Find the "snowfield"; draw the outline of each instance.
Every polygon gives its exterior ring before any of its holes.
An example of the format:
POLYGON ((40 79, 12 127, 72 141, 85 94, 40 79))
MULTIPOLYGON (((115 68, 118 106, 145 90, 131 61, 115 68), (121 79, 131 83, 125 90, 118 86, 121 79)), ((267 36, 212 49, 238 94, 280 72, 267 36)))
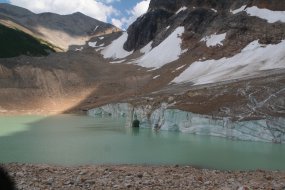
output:
MULTIPOLYGON (((176 30, 157 46, 152 49, 151 50, 136 61, 134 62, 143 67, 150 68, 155 68, 157 69, 163 66, 168 63, 172 62, 178 59, 179 59, 179 57, 183 52, 182 48, 181 50, 181 45, 182 41, 181 36, 184 32, 185 28, 181 26, 181 27, 176 28, 176 30)), ((145 50, 149 50, 149 45, 145 46, 145 50)))
POLYGON ((222 45, 224 44, 222 43, 226 38, 226 33, 216 35, 218 34, 215 34, 217 33, 213 34, 209 36, 207 36, 201 39, 200 41, 202 41, 206 42, 207 47, 223 46, 222 45))
MULTIPOLYGON (((153 41, 149 42, 146 46, 140 49, 140 52, 145 54, 135 60, 128 63, 138 64, 143 67, 157 69, 169 63, 179 59, 180 55, 186 52, 188 50, 182 50, 181 47, 182 39, 181 37, 185 30, 183 26, 174 29, 176 30, 171 34, 162 42, 156 47, 152 48, 153 41)), ((104 58, 111 58, 115 60, 118 59, 122 59, 132 54, 134 51, 129 52, 124 50, 123 46, 126 41, 129 35, 125 32, 118 39, 114 40, 111 44, 104 48, 101 52, 104 58)))
POLYGON ((259 17, 259 18, 267 20, 268 23, 274 23, 279 21, 281 22, 285 22, 285 11, 274 11, 267 9, 262 9, 255 6, 247 8, 246 7, 245 5, 240 8, 232 11, 230 11, 234 14, 236 14, 240 12, 245 11, 248 15, 253 16, 259 17))
POLYGON ((218 60, 214 60, 198 61, 191 64, 188 68, 172 81, 173 83, 177 83, 192 82, 196 85, 219 82, 224 81, 241 78, 254 75, 258 73, 258 71, 274 69, 285 68, 285 40, 284 40, 278 44, 262 45, 256 40, 247 45, 241 52, 232 57, 228 58, 223 58, 218 60))
POLYGON ((145 54, 151 51, 152 47, 152 45, 153 41, 150 42, 144 47, 140 50, 140 52, 145 54))
POLYGON ((134 51, 129 52, 125 50, 124 50, 123 46, 126 41, 127 41, 128 35, 125 31, 119 38, 115 40, 109 45, 101 51, 101 55, 102 54, 104 58, 121 59, 126 57, 132 54, 133 52, 134 51))

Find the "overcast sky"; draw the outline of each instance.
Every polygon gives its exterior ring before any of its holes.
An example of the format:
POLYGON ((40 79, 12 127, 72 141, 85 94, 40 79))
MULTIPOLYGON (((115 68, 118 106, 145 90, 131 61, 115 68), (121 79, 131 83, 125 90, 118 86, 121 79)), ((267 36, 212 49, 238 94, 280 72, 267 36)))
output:
POLYGON ((70 14, 76 12, 81 12, 84 14, 102 21, 111 23, 122 29, 126 29, 135 19, 143 14, 147 11, 149 4, 150 0, 0 0, 0 3, 11 3, 11 4, 26 8, 36 13, 47 12, 51 12, 61 14, 70 14))

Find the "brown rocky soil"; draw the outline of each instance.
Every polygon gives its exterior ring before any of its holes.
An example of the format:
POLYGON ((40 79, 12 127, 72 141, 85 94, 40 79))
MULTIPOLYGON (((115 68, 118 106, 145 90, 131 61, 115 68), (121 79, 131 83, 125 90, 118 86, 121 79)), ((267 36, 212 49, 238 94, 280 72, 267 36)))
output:
POLYGON ((99 165, 67 167, 43 165, 17 164, 6 164, 5 166, 16 181, 17 186, 19 190, 31 190, 56 189, 60 190, 103 189, 182 189, 195 189, 200 190, 204 189, 221 190, 244 190, 246 189, 285 190, 285 173, 278 171, 224 171, 204 169, 195 168, 188 166, 144 166, 122 165, 116 166, 108 165, 99 165))
POLYGON ((194 86, 189 83, 174 85, 168 85, 183 69, 173 72, 178 67, 184 65, 185 61, 183 58, 158 70, 151 71, 134 65, 126 64, 110 64, 99 55, 91 48, 81 52, 70 52, 66 54, 56 54, 46 57, 36 58, 24 57, 0 60, 2 64, 0 68, 0 114, 36 114, 59 113, 84 113, 86 110, 114 102, 129 102, 135 105, 152 105, 154 109, 163 102, 172 103, 174 108, 201 114, 235 117, 239 119, 248 117, 253 118, 263 118, 265 115, 285 117, 284 109, 285 83, 284 77, 285 70, 279 70, 265 71, 253 77, 206 85, 194 86), (269 97, 269 101, 255 109, 257 103, 267 99, 269 97), (159 78, 152 78, 160 74, 159 78))

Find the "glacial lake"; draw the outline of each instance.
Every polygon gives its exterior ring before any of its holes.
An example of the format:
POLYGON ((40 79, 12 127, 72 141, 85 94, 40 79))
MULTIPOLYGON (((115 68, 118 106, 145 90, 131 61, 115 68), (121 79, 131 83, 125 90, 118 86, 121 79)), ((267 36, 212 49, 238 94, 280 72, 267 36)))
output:
POLYGON ((151 129, 138 129, 126 128, 124 119, 118 120, 107 118, 94 118, 86 116, 66 115, 58 115, 54 116, 0 116, 0 163, 10 163, 14 162, 25 163, 40 163, 62 165, 113 164, 159 164, 166 165, 170 164, 191 165, 198 167, 233 170, 251 170, 255 169, 278 170, 285 170, 285 145, 256 142, 234 141, 216 137, 201 136, 174 132, 162 131, 156 132, 151 129))

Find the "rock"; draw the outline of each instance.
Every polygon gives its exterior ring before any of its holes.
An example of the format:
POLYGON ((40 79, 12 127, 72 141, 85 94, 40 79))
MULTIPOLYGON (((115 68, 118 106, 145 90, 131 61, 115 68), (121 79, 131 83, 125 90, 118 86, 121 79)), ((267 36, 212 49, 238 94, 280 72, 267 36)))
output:
POLYGON ((127 176, 126 175, 125 180, 129 180, 133 178, 132 176, 127 176))
POLYGON ((95 180, 87 180, 84 182, 92 185, 96 183, 95 180))
POLYGON ((81 176, 80 175, 78 176, 77 177, 75 181, 75 184, 77 184, 81 182, 81 176))
POLYGON ((236 180, 233 178, 231 178, 227 180, 229 183, 232 183, 236 180))
POLYGON ((200 176, 196 179, 200 182, 203 182, 203 178, 204 177, 200 176))
POLYGON ((138 178, 142 178, 143 176, 144 175, 140 173, 138 174, 137 175, 138 178))
POLYGON ((209 181, 207 181, 203 183, 205 184, 203 185, 209 185, 213 182, 209 181))
POLYGON ((150 184, 150 180, 146 180, 141 183, 144 185, 149 185, 150 184))
POLYGON ((85 175, 87 172, 84 170, 80 172, 79 175, 85 175))
POLYGON ((112 187, 116 189, 119 188, 121 187, 118 185, 115 185, 112 187))
POLYGON ((54 179, 51 177, 49 178, 45 181, 45 185, 46 184, 50 186, 54 183, 54 179))
POLYGON ((125 183, 124 186, 128 188, 131 188, 133 186, 131 184, 127 183, 125 183))
POLYGON ((144 172, 143 175, 143 177, 149 177, 150 175, 146 172, 144 172))
POLYGON ((75 184, 73 182, 68 180, 69 181, 64 182, 64 185, 70 185, 75 184))
POLYGON ((250 188, 246 186, 242 186, 237 189, 239 190, 250 190, 250 188))
POLYGON ((264 177, 268 180, 272 180, 273 178, 270 176, 266 176, 264 177))
POLYGON ((23 177, 24 175, 24 173, 22 172, 17 172, 16 175, 18 177, 23 177))

